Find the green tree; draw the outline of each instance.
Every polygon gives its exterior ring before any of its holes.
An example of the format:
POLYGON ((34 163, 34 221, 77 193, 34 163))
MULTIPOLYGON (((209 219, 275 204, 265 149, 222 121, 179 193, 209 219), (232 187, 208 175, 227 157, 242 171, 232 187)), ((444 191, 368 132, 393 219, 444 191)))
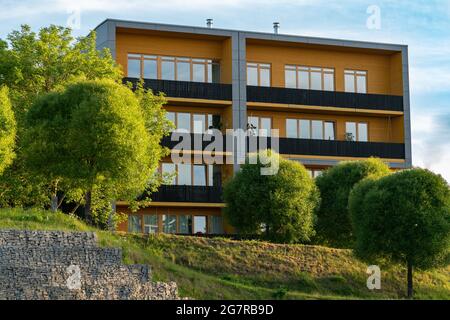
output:
POLYGON ((5 87, 0 87, 0 175, 3 173, 4 169, 12 163, 14 156, 14 150, 16 131, 16 124, 14 115, 9 98, 8 93, 8 89, 5 87))
POLYGON ((306 170, 300 163, 283 159, 273 151, 267 157, 264 152, 250 156, 237 174, 225 184, 223 196, 226 204, 225 213, 228 220, 240 233, 254 235, 265 233, 265 237, 269 240, 286 243, 301 242, 308 242, 314 233, 313 224, 315 208, 319 201, 318 190, 306 170), (261 169, 269 167, 278 161, 279 165, 277 173, 270 175, 263 175, 261 169))
POLYGON ((340 247, 351 247, 354 240, 353 233, 348 206, 348 198, 351 190, 356 183, 369 176, 373 175, 380 176, 389 174, 390 171, 387 165, 379 159, 371 158, 366 160, 342 162, 335 166, 327 170, 320 176, 316 178, 316 183, 320 191, 321 199, 321 203, 317 213, 317 218, 316 229, 318 241, 330 245, 340 247))
POLYGON ((377 179, 364 180, 355 186, 350 195, 349 206, 356 238, 355 253, 361 258, 372 263, 376 261, 395 262, 405 264, 407 268, 408 298, 413 296, 413 268, 426 269, 442 265, 448 264, 450 255, 450 190, 448 184, 442 177, 424 169, 410 169, 377 179))
MULTIPOLYGON (((45 177, 29 171, 25 164, 22 152, 24 144, 25 120, 29 109, 39 96, 50 92, 61 91, 68 84, 77 79, 92 79, 107 78, 121 82, 122 72, 107 49, 100 51, 96 50, 96 35, 94 31, 87 37, 75 39, 72 35, 70 29, 53 25, 40 29, 38 33, 33 32, 29 26, 24 25, 21 29, 11 32, 5 41, 0 40, 0 85, 5 84, 10 88, 10 96, 17 123, 16 160, 4 173, 0 180, 0 206, 43 206, 48 204, 51 195, 53 209, 58 201, 54 196, 62 189, 71 187, 60 180, 50 181, 45 177)), ((72 194, 72 190, 66 189, 65 193, 72 194)), ((53 137, 58 140, 58 134, 53 137)))
MULTIPOLYGON (((162 106, 163 98, 154 96, 150 91, 139 90, 135 95, 129 88, 109 80, 90 80, 69 85, 66 90, 60 93, 51 93, 39 99, 28 112, 26 148, 27 162, 29 167, 53 180, 63 181, 84 191, 85 218, 92 223, 93 190, 102 190, 102 197, 110 200, 119 199, 132 201, 148 188, 154 189, 161 180, 155 173, 160 160, 166 153, 166 149, 160 146, 160 139, 171 129, 162 106), (54 138, 56 133, 60 139, 54 138)), ((100 207, 104 208, 104 203, 98 199, 97 203, 103 203, 100 207)))

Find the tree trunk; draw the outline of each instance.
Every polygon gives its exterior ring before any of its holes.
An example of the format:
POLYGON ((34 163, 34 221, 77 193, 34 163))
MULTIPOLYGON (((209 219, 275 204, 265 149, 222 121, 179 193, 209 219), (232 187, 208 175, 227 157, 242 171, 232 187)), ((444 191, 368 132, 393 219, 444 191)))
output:
POLYGON ((413 295, 413 268, 412 263, 410 259, 408 259, 407 264, 407 283, 408 281, 407 295, 409 299, 412 299, 413 295))
POLYGON ((116 203, 115 201, 111 201, 111 209, 110 213, 108 217, 108 226, 107 226, 109 231, 115 231, 114 228, 113 217, 116 212, 116 203))
POLYGON ((86 192, 85 197, 85 209, 84 211, 85 215, 85 219, 87 223, 91 224, 92 222, 91 205, 91 201, 92 193, 90 190, 86 192))
POLYGON ((51 210, 52 212, 56 212, 58 209, 58 197, 56 193, 54 194, 52 194, 51 199, 51 210))

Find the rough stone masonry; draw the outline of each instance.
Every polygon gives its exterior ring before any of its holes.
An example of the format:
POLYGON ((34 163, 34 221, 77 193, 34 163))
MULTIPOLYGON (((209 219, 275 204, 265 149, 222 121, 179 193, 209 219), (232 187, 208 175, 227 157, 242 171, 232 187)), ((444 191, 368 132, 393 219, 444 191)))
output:
POLYGON ((0 230, 0 300, 69 300, 73 299, 94 300, 146 300, 179 299, 176 283, 152 282, 149 267, 145 265, 122 265, 122 249, 112 248, 101 248, 97 246, 96 234, 92 232, 34 231, 6 230, 0 230))

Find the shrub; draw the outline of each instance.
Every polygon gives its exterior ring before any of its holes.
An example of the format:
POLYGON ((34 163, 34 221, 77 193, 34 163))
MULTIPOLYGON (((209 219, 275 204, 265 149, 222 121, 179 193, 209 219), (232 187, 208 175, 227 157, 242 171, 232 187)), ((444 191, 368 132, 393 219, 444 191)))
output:
POLYGON ((300 241, 304 242, 310 240, 314 233, 313 225, 314 211, 319 201, 318 190, 304 167, 299 163, 283 159, 273 152, 266 158, 263 152, 251 155, 238 173, 224 187, 224 199, 226 203, 225 214, 230 224, 236 228, 239 233, 250 235, 256 235, 263 234, 266 239, 274 241, 287 243, 300 241), (268 169, 268 161, 278 161, 279 165, 278 172, 272 175, 261 175, 261 169, 268 169), (255 164, 250 164, 252 159, 256 159, 255 164))
POLYGON ((354 185, 363 179, 370 176, 382 176, 390 173, 388 166, 379 159, 371 158, 367 160, 342 162, 326 171, 316 179, 316 183, 320 191, 321 199, 321 203, 317 215, 317 220, 316 229, 318 241, 324 243, 334 246, 343 247, 350 247, 354 241, 353 233, 348 206, 348 199, 350 192, 354 185))

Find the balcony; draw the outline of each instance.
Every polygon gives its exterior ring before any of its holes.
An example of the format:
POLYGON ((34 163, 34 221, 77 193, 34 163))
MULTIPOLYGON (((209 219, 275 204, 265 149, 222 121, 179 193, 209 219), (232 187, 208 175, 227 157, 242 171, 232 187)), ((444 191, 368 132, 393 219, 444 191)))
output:
POLYGON ((375 110, 403 111, 403 96, 372 94, 365 94, 328 91, 311 90, 271 87, 247 86, 247 101, 254 102, 291 104, 317 106, 323 106, 343 108, 353 108, 375 110))
POLYGON ((174 185, 161 185, 157 192, 151 194, 152 201, 159 202, 180 202, 203 203, 222 203, 222 187, 206 186, 196 186, 174 185))
MULTIPOLYGON (((341 141, 333 140, 320 140, 306 139, 284 138, 279 138, 279 154, 325 156, 346 157, 357 157, 366 158, 370 156, 391 159, 405 159, 405 145, 401 143, 366 142, 341 141)), ((267 145, 271 146, 270 139, 267 145)))
MULTIPOLYGON (((191 143, 190 142, 191 147, 187 150, 200 151, 204 151, 206 147, 210 144, 215 142, 215 140, 214 136, 209 135, 211 137, 211 141, 203 141, 205 136, 209 136, 207 135, 209 134, 198 134, 190 133, 191 143), (193 142, 197 139, 202 142, 200 143, 197 144, 193 142)), ((182 143, 184 136, 180 137, 180 141, 171 141, 171 137, 170 135, 162 138, 161 143, 162 146, 168 148, 172 150, 177 144, 182 143)), ((221 138, 223 139, 223 149, 221 150, 215 150, 218 151, 226 150, 226 136, 222 134, 221 138)))
MULTIPOLYGON (((232 100, 232 87, 230 84, 210 83, 197 82, 164 80, 148 79, 144 79, 144 88, 151 89, 155 93, 163 92, 167 97, 180 98, 204 99, 215 100, 232 100)), ((123 83, 130 82, 135 86, 140 80, 136 78, 123 78, 123 83)))

